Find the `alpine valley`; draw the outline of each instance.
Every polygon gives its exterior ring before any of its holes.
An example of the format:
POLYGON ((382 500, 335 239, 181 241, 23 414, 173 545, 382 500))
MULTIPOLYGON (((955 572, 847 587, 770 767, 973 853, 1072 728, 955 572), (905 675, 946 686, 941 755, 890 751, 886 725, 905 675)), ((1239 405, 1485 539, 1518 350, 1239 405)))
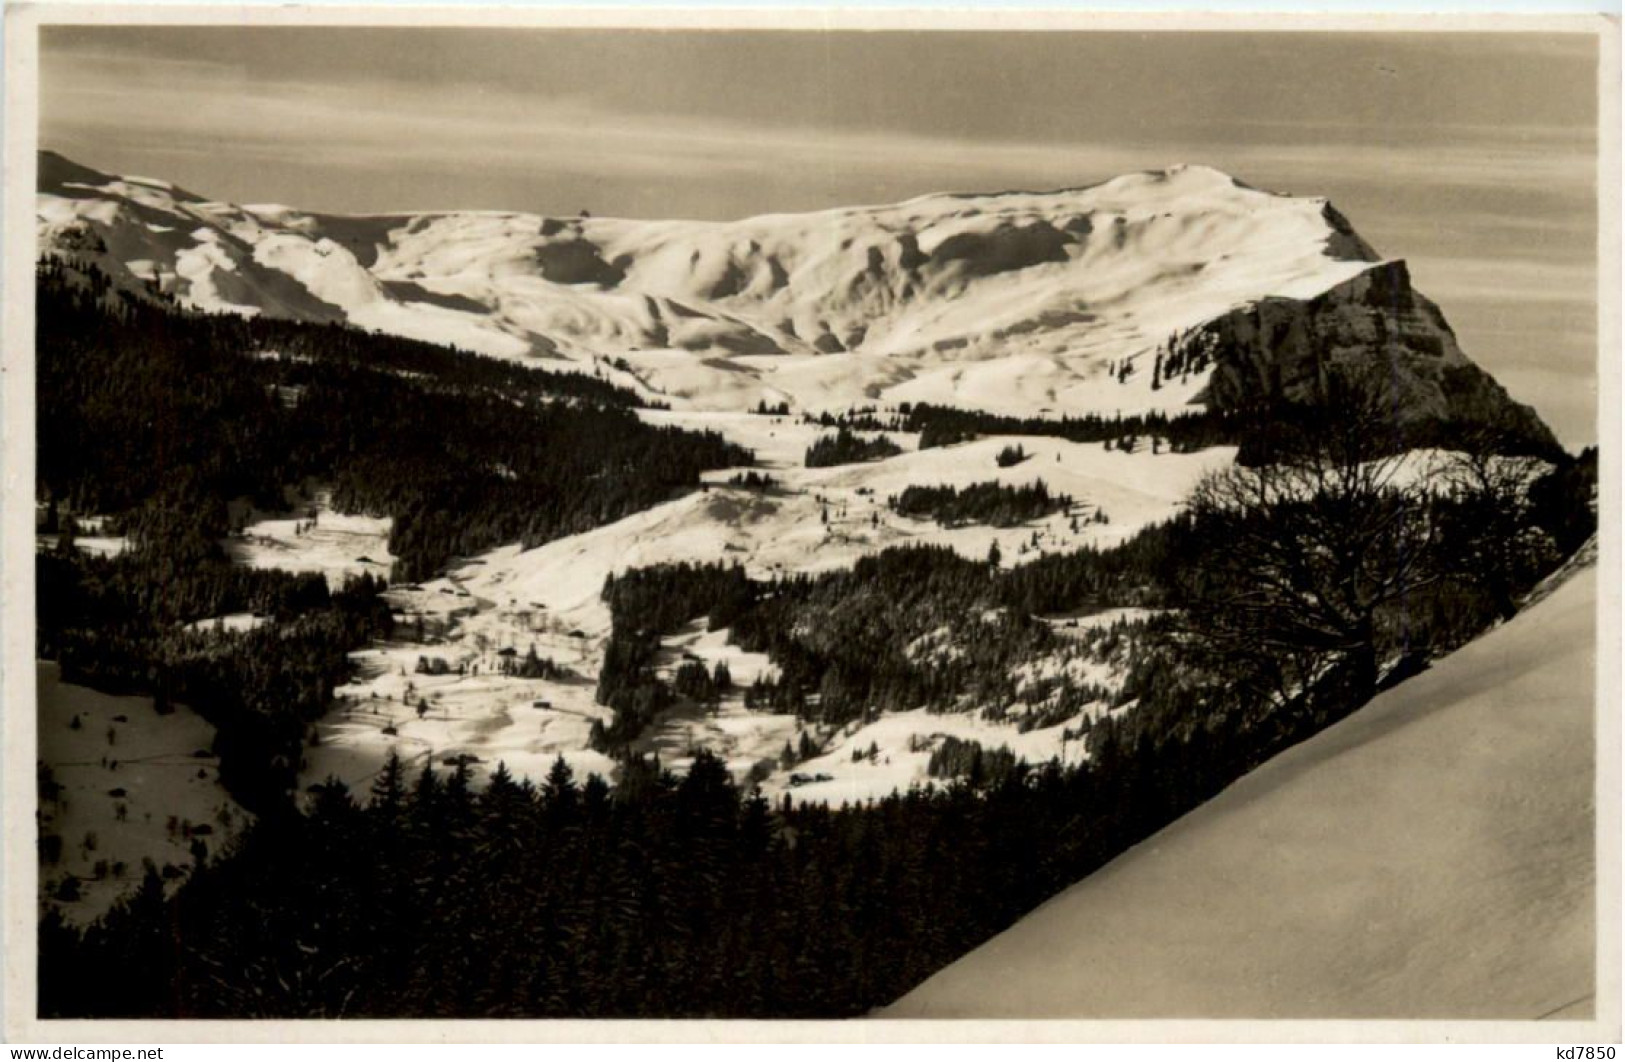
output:
POLYGON ((1064 192, 930 195, 893 205, 707 223, 471 212, 344 216, 215 201, 157 179, 107 174, 42 151, 37 198, 38 605, 42 1015, 203 1017, 841 1017, 884 1006, 1262 764, 1514 616, 1594 552, 1596 451, 1575 455, 1463 352, 1443 313, 1326 200, 1272 194, 1200 165, 1139 173, 1064 192))

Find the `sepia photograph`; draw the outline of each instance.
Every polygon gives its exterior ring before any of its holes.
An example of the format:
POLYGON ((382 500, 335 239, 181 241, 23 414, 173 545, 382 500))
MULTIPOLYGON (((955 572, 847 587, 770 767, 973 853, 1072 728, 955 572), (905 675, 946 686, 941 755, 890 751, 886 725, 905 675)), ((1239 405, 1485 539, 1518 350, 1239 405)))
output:
POLYGON ((550 1039, 558 1021, 590 1019, 604 1040, 661 1019, 710 1038, 1018 1038, 1105 1021, 1155 1039, 1173 1022, 1339 1022, 1344 1041, 1391 1021, 1432 1042, 1453 1022, 1498 1039, 1619 1041, 1618 20, 1593 17, 1322 20, 828 12, 223 9, 49 5, 8 9, 4 637, 7 1039, 47 1042, 337 1036, 413 1040, 503 1018, 476 1038, 550 1039))

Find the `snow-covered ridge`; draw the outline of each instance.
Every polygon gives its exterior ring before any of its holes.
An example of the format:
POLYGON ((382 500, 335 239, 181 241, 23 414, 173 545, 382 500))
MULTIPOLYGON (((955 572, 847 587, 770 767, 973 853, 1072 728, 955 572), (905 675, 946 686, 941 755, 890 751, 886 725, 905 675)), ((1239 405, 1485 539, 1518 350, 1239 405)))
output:
MULTIPOLYGON (((510 358, 547 357, 552 367, 598 367, 681 408, 729 410, 785 401, 801 409, 842 409, 869 402, 923 401, 1018 414, 1180 410, 1205 397, 1210 368, 1165 379, 1153 371, 1156 355, 1216 319, 1267 299, 1312 300, 1384 266, 1379 256, 1324 199, 1268 194, 1204 166, 1181 166, 1058 192, 923 196, 897 204, 718 222, 559 218, 493 211, 351 216, 304 213, 292 207, 213 202, 170 185, 103 174, 42 152, 37 213, 42 249, 88 257, 130 287, 153 283, 197 308, 349 323, 510 358)), ((1417 329, 1450 337, 1441 317, 1417 329)))

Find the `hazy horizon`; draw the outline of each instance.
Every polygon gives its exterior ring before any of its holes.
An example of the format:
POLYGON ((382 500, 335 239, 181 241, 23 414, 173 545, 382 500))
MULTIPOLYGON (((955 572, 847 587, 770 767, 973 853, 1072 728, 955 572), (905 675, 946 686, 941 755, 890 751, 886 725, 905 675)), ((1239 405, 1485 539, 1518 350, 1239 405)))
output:
POLYGON ((1587 35, 1260 33, 930 33, 113 27, 47 27, 42 34, 40 143, 95 169, 163 178, 208 197, 339 213, 498 208, 539 213, 715 219, 888 202, 928 193, 1071 187, 1179 162, 1212 165, 1263 189, 1330 198, 1381 254, 1409 260, 1419 289, 1441 304, 1470 355, 1543 415, 1570 447, 1595 441, 1596 40, 1587 35))

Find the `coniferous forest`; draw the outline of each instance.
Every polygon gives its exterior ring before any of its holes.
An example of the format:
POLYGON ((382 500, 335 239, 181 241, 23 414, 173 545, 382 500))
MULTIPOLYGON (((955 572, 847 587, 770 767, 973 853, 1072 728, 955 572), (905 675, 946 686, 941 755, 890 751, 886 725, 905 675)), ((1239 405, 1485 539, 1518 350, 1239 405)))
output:
MULTIPOLYGON (((392 518, 396 582, 427 578, 454 558, 514 540, 534 544, 608 523, 697 485, 701 470, 751 464, 751 455, 715 435, 648 426, 632 414, 638 396, 590 377, 543 373, 352 330, 199 315, 113 292, 95 272, 48 262, 39 269, 39 496, 70 511, 106 513, 133 546, 115 559, 83 556, 68 534, 37 558, 40 657, 59 661, 68 680, 190 705, 216 727, 222 779, 257 821, 169 893, 155 870, 103 920, 79 930, 49 910, 40 923, 40 1015, 48 1017, 847 1017, 881 1006, 1252 769, 1493 624, 1594 531, 1595 453, 1556 456, 1530 481, 1501 477, 1492 458, 1510 448, 1488 432, 1447 470, 1450 491, 1392 476, 1393 445, 1371 427, 1382 403, 1351 380, 1317 409, 1275 419, 1249 443, 1272 459, 1209 477, 1183 514, 1113 546, 1056 552, 1011 569, 938 547, 896 547, 823 574, 754 578, 733 564, 671 564, 622 570, 602 586, 613 624, 595 692, 615 714, 591 739, 619 763, 615 779, 574 777, 561 759, 540 783, 497 771, 479 788, 466 765, 410 771, 392 759, 365 793, 325 784, 302 806, 293 797, 301 740, 346 675, 348 651, 390 632, 391 612, 372 578, 332 589, 321 578, 233 568, 219 548, 238 498, 271 509, 304 480, 331 482, 338 507, 392 518), (890 710, 995 710, 1012 702, 1016 667, 1056 648, 1055 614, 1128 607, 1157 610, 1130 638, 1111 628, 1092 637, 1121 640, 1127 678, 1111 714, 1086 732, 1087 762, 1028 764, 964 741, 941 747, 931 770, 944 784, 847 807, 764 798, 703 749, 680 777, 631 747, 661 710, 682 699, 704 700, 732 680, 719 672, 656 673, 661 638, 698 619, 774 663, 777 677, 747 690, 747 704, 827 729, 890 710), (260 630, 228 636, 184 627, 235 610, 270 618, 260 630), (956 649, 939 658, 907 651, 929 635, 956 649)), ((941 521, 1023 522, 1069 503, 1043 489, 984 486, 900 494, 897 507, 941 521)), ((904 415, 945 445, 964 432, 1026 431, 1031 425, 914 407, 904 415)), ((844 428, 806 454, 807 465, 886 456, 844 428)), ((1135 424, 1194 445, 1233 424, 1135 424)), ((1059 702, 1063 717, 1104 692, 1078 688, 1059 702)))
POLYGON ((833 435, 822 437, 806 451, 804 461, 806 467, 811 468, 874 460, 896 455, 901 452, 901 448, 882 435, 869 440, 862 438, 843 426, 833 435))
POLYGON ((1052 495, 1043 480, 1014 488, 994 482, 973 484, 965 488, 909 486, 889 502, 892 508, 901 514, 917 518, 932 519, 945 527, 979 522, 999 527, 1016 526, 1070 508, 1074 500, 1065 495, 1052 495))
POLYGON ((697 485, 700 470, 751 463, 750 455, 717 436, 649 426, 631 414, 637 396, 587 375, 539 371, 352 328, 181 313, 111 290, 104 276, 51 260, 39 266, 39 487, 44 500, 58 499, 80 512, 114 513, 139 542, 166 540, 160 548, 198 550, 229 531, 228 501, 243 497, 271 511, 283 507, 283 489, 313 478, 330 482, 338 509, 393 518, 390 549, 398 559, 393 577, 408 581, 427 577, 452 558, 518 539, 530 546, 612 521, 697 485))

